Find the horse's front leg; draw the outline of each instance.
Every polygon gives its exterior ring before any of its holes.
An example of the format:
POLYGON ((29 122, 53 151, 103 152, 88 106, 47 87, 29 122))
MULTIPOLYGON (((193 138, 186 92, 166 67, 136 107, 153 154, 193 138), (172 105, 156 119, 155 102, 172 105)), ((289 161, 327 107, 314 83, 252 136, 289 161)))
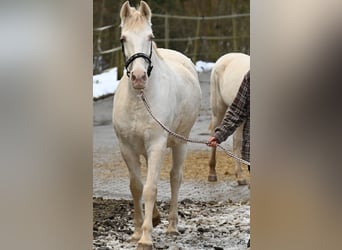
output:
POLYGON ((155 143, 147 149, 148 164, 148 168, 146 182, 143 189, 143 195, 145 206, 145 216, 144 221, 142 227, 142 236, 138 243, 138 249, 152 249, 152 242, 153 214, 156 214, 156 209, 155 205, 157 194, 157 185, 159 177, 160 170, 165 155, 166 149, 166 139, 155 143))
POLYGON ((133 198, 134 210, 134 232, 130 240, 133 241, 137 241, 141 238, 142 232, 143 214, 142 205, 142 201, 141 199, 143 191, 143 185, 141 181, 141 169, 140 162, 138 154, 136 154, 128 147, 124 147, 122 144, 121 151, 123 158, 127 165, 129 171, 130 181, 130 190, 133 198))
POLYGON ((178 223, 178 198, 180 186, 182 181, 183 163, 185 159, 187 151, 187 144, 178 144, 172 148, 172 168, 170 174, 171 194, 171 198, 169 216, 169 225, 167 231, 168 234, 179 234, 177 227, 178 223))

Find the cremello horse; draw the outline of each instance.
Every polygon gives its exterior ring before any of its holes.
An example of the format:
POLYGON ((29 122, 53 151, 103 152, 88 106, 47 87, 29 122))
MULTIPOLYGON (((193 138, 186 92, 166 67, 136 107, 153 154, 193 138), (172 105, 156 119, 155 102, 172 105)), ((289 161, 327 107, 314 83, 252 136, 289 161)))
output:
MULTIPOLYGON (((210 86, 210 98, 212 114, 212 120, 209 128, 212 136, 216 127, 219 126, 223 119, 227 109, 232 103, 237 94, 239 88, 242 82, 243 78, 250 68, 250 58, 248 55, 241 53, 229 53, 219 58, 216 62, 211 73, 210 86)), ((242 135, 243 129, 243 123, 235 132, 233 138, 233 153, 241 158, 242 135)), ((217 181, 217 177, 215 168, 216 164, 216 149, 214 146, 211 150, 211 156, 209 162, 209 172, 208 181, 217 181)), ((242 171, 240 162, 236 161, 235 166, 235 173, 237 180, 240 185, 246 184, 246 180, 242 176, 242 171)))
POLYGON ((196 70, 191 60, 178 52, 165 49, 158 49, 152 41, 153 35, 151 27, 151 11, 148 5, 142 0, 138 10, 130 6, 127 0, 123 5, 120 12, 121 22, 121 38, 123 51, 126 58, 126 65, 127 75, 123 75, 115 94, 113 112, 113 121, 114 129, 119 140, 121 153, 129 171, 130 179, 130 188, 134 204, 134 233, 131 239, 138 242, 138 249, 152 249, 152 226, 156 226, 161 220, 156 206, 157 186, 160 171, 167 147, 171 147, 173 164, 170 173, 171 195, 169 218, 167 233, 178 233, 177 227, 178 219, 178 195, 182 177, 183 162, 187 153, 186 143, 173 137, 163 130, 153 119, 146 109, 139 95, 142 90, 148 101, 155 116, 170 129, 187 137, 199 113, 201 97, 201 91, 196 70), (147 176, 144 186, 141 180, 141 170, 140 155, 146 159, 147 167, 147 176), (144 201, 145 213, 143 217, 142 196, 144 201))

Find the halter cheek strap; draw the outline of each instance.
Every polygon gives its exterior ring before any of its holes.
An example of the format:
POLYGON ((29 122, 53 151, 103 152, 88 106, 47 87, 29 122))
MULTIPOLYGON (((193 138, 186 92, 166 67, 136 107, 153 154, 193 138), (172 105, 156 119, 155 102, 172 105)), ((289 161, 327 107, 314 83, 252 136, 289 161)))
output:
POLYGON ((126 61, 125 66, 127 73, 128 78, 130 75, 130 71, 128 69, 129 65, 136 59, 140 57, 146 59, 144 60, 148 63, 147 74, 149 77, 153 67, 152 64, 150 57, 149 58, 146 54, 142 53, 137 53, 133 55, 126 61))
MULTIPOLYGON (((130 77, 130 73, 131 73, 128 69, 129 65, 136 59, 141 57, 141 58, 145 59, 145 60, 148 64, 147 73, 148 77, 149 77, 153 68, 151 59, 152 55, 152 40, 151 42, 150 54, 149 56, 144 53, 137 53, 133 55, 129 58, 128 59, 125 63, 126 73, 127 71, 127 76, 130 77)), ((122 43, 122 51, 125 58, 124 45, 122 41, 122 43)))

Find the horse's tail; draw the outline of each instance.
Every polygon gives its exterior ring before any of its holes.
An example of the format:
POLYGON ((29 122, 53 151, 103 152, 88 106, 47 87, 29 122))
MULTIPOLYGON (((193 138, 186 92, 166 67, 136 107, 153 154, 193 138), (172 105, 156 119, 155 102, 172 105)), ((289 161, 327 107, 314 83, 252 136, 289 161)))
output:
POLYGON ((208 129, 210 133, 213 133, 214 130, 217 125, 215 121, 216 120, 215 118, 217 115, 217 109, 218 109, 221 96, 219 84, 219 74, 217 71, 216 67, 213 67, 210 78, 210 103, 212 116, 210 124, 208 129))

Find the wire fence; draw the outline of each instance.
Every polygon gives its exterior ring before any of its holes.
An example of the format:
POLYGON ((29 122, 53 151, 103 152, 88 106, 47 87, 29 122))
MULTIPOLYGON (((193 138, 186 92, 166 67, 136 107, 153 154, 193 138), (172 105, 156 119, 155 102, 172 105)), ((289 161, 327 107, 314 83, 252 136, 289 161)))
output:
MULTIPOLYGON (((250 13, 243 13, 241 14, 236 14, 216 16, 185 16, 162 14, 153 14, 152 18, 153 28, 156 39, 154 39, 158 47, 169 48, 177 50, 183 53, 189 57, 195 62, 198 60, 215 61, 220 56, 229 52, 241 52, 249 54, 250 46, 249 23, 250 13)), ((118 67, 119 78, 123 68, 124 64, 121 51, 119 23, 94 28, 94 47, 93 68, 94 74, 99 73, 108 68, 114 67, 118 67), (113 45, 109 48, 103 49, 104 42, 108 47, 108 44, 113 45), (113 41, 108 41, 108 39, 113 39, 113 41)))

